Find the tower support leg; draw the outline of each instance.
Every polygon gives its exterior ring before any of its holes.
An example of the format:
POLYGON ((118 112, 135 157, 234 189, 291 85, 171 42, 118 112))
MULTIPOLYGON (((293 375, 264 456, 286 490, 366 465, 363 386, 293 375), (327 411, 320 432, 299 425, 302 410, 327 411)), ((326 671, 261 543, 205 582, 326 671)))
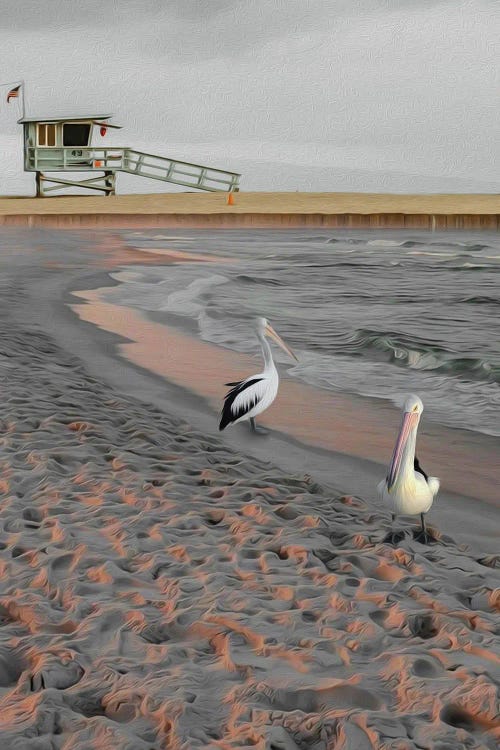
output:
POLYGON ((40 172, 36 172, 36 195, 40 197, 47 197, 51 192, 64 190, 70 188, 81 188, 93 191, 99 191, 107 195, 111 195, 115 194, 115 181, 116 179, 114 171, 109 170, 99 175, 95 175, 88 179, 72 180, 57 176, 49 176, 40 172))
POLYGON ((105 180, 105 184, 107 188, 106 192, 106 196, 113 195, 115 194, 116 173, 111 171, 105 171, 104 174, 105 180))

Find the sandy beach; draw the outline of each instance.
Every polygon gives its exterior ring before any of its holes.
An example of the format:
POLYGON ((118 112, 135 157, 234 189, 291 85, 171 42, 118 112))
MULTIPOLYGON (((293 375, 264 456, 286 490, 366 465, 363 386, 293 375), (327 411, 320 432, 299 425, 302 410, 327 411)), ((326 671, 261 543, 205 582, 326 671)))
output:
POLYGON ((125 215, 148 214, 158 216, 165 214, 196 214, 200 215, 224 213, 273 214, 321 214, 330 215, 351 213, 368 214, 464 214, 493 215, 500 214, 500 197, 494 194, 410 194, 298 192, 250 192, 242 191, 234 194, 234 205, 227 205, 227 193, 194 192, 115 195, 104 198, 98 195, 72 196, 60 196, 50 199, 22 197, 0 197, 0 216, 31 214, 59 215, 70 214, 114 214, 125 215))
POLYGON ((1 233, 2 390, 1 419, 0 745, 3 750, 134 750, 258 748, 262 750, 449 750, 497 748, 500 737, 498 612, 500 608, 498 541, 498 440, 469 431, 426 425, 420 435, 426 451, 436 453, 443 490, 428 518, 436 541, 424 546, 413 538, 414 521, 401 521, 405 534, 397 545, 385 543, 389 513, 376 501, 375 484, 382 476, 399 415, 396 409, 358 397, 335 397, 284 378, 277 402, 265 417, 271 436, 255 439, 242 426, 220 435, 215 419, 224 389, 220 370, 231 380, 256 363, 254 358, 212 346, 101 298, 102 289, 114 284, 109 272, 135 264, 208 263, 211 257, 174 251, 160 255, 125 246, 120 233, 3 229, 1 233), (289 405, 307 404, 298 415, 289 405))
POLYGON ((411 227, 434 231, 440 229, 497 230, 500 226, 500 198, 494 194, 388 194, 376 193, 248 192, 234 192, 234 203, 228 206, 226 193, 197 193, 193 192, 114 195, 106 197, 93 195, 61 196, 49 198, 15 197, 0 197, 0 225, 13 226, 78 228, 83 227, 132 227, 139 228, 147 226, 170 227, 306 227, 392 228, 411 227))

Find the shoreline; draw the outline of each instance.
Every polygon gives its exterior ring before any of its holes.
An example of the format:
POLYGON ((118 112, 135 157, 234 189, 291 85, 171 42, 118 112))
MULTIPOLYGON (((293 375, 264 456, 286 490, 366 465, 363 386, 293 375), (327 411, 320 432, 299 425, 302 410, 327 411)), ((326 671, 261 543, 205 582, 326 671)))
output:
MULTIPOLYGON (((140 367, 201 396, 216 415, 226 389, 221 380, 234 380, 258 367, 258 360, 254 357, 211 345, 169 326, 152 320, 135 309, 102 301, 99 288, 90 290, 74 290, 71 295, 85 302, 70 305, 80 319, 118 336, 117 355, 140 367)), ((316 448, 374 462, 380 465, 382 477, 387 458, 391 453, 401 411, 388 402, 349 394, 330 392, 286 377, 281 380, 279 397, 260 420, 264 426, 286 434, 316 448)), ((442 486, 455 493, 460 493, 473 497, 475 488, 479 498, 499 507, 495 472, 488 469, 494 458, 497 438, 466 430, 460 430, 425 421, 419 431, 419 450, 425 464, 433 460, 432 473, 440 477, 442 486), (461 466, 460 476, 455 475, 456 464, 461 466), (486 458, 478 462, 475 453, 479 453, 486 458)))
MULTIPOLYGON (((131 361, 121 356, 118 349, 132 344, 130 335, 120 335, 98 327, 93 323, 78 319, 69 308, 76 303, 72 293, 80 282, 75 278, 72 283, 64 285, 64 303, 51 305, 46 314, 46 321, 64 318, 64 325, 56 331, 59 340, 70 350, 77 336, 86 341, 87 360, 95 367, 95 372, 106 373, 109 382, 135 397, 144 398, 180 418, 189 420, 199 430, 215 435, 229 446, 264 461, 271 459, 282 470, 291 472, 294 477, 298 473, 309 474, 329 487, 348 494, 355 491, 356 496, 363 497, 373 509, 381 508, 376 497, 376 485, 385 471, 386 456, 379 462, 360 456, 325 448, 313 442, 309 444, 292 432, 276 432, 276 425, 270 420, 271 440, 255 441, 242 424, 221 434, 216 431, 216 410, 220 404, 212 396, 212 402, 203 395, 159 374, 145 364, 131 361), (61 309, 67 304, 66 313, 61 309)), ((493 553, 496 549, 496 528, 498 508, 495 478, 487 493, 488 499, 479 499, 473 482, 470 486, 471 492, 442 490, 431 512, 430 523, 446 533, 452 533, 458 542, 480 551, 493 553)), ((452 434, 459 433, 466 442, 479 439, 476 451, 481 451, 482 437, 491 446, 495 439, 468 431, 449 430, 452 434)), ((86 275, 87 286, 98 288, 106 279, 107 285, 116 283, 103 271, 100 275, 90 273, 86 275)), ((388 406, 383 412, 396 425, 399 419, 399 411, 388 406)), ((57 298, 59 286, 48 285, 45 292, 48 298, 57 298)), ((387 437, 387 456, 392 449, 390 434, 383 426, 387 437)), ((233 362, 235 375, 241 374, 241 362, 233 362)), ((353 400, 348 397, 344 405, 350 414, 353 400)), ((440 446, 441 436, 438 428, 433 437, 440 446)), ((363 409, 371 400, 358 397, 363 409)), ((248 365, 255 367, 255 358, 247 357, 248 365)), ((405 519, 405 527, 410 527, 414 519, 405 519)), ((478 470, 472 456, 469 465, 478 470)), ((224 350, 231 358, 235 353, 224 350)), ((164 328, 160 323, 152 325, 164 328)), ((81 305, 84 309, 91 306, 81 305)))
MULTIPOLYGON (((242 454, 273 465, 294 477, 309 476, 320 483, 330 495, 353 494, 374 511, 390 515, 377 499, 376 486, 385 472, 385 464, 303 442, 294 435, 276 431, 272 424, 269 438, 257 440, 243 424, 230 430, 217 433, 217 402, 211 402, 204 396, 120 355, 119 350, 129 339, 81 319, 71 308, 75 303, 74 293, 83 280, 80 273, 72 279, 67 279, 61 284, 57 277, 49 278, 38 291, 43 297, 38 311, 44 323, 64 349, 83 359, 91 374, 103 378, 121 393, 145 401, 183 421, 187 421, 204 434, 216 436, 219 441, 242 454)), ((497 551, 498 497, 494 492, 491 500, 477 499, 476 495, 441 490, 428 518, 431 527, 450 535, 460 544, 479 554, 493 554, 497 551)), ((84 275, 85 284, 95 290, 107 283, 115 283, 106 269, 97 274, 95 268, 84 275)), ((416 520, 405 517, 401 527, 411 528, 416 520)), ((395 427, 399 418, 398 410, 389 408, 395 427)), ((248 357, 251 366, 255 367, 256 359, 248 357)), ((464 431, 469 438, 479 433, 464 431)), ((363 397, 358 398, 363 403, 372 401, 363 397)))
MULTIPOLYGON (((268 441, 254 441, 243 424, 222 433, 217 433, 217 413, 220 407, 220 399, 225 391, 221 376, 217 375, 216 385, 219 390, 210 397, 187 387, 182 377, 176 383, 148 367, 146 363, 135 363, 120 355, 119 349, 131 342, 129 337, 110 332, 90 322, 83 321, 69 308, 80 300, 72 293, 86 287, 95 291, 100 287, 120 284, 108 274, 126 265, 143 264, 165 265, 188 259, 182 251, 155 253, 135 250, 116 235, 104 235, 96 248, 98 252, 89 270, 60 278, 55 274, 36 290, 37 298, 41 292, 45 300, 45 323, 67 350, 81 357, 81 342, 85 340, 86 362, 97 376, 104 372, 110 383, 134 397, 144 398, 181 419, 188 419, 207 434, 215 434, 228 445, 265 461, 269 459, 268 441)), ((362 414, 368 404, 376 413, 375 438, 378 443, 381 433, 385 435, 387 444, 378 461, 362 455, 350 455, 343 450, 298 438, 291 429, 277 432, 271 419, 273 460, 280 468, 293 474, 298 471, 315 476, 327 485, 348 494, 355 489, 357 496, 366 498, 376 509, 376 486, 386 470, 386 463, 392 450, 391 433, 386 424, 392 424, 395 432, 399 419, 399 411, 389 403, 363 397, 325 392, 327 400, 333 398, 343 402, 344 413, 349 418, 353 403, 357 402, 356 414, 362 414)), ((469 493, 458 485, 458 492, 441 490, 432 510, 433 518, 429 521, 446 530, 454 529, 458 542, 470 543, 470 528, 491 552, 496 551, 495 530, 497 523, 498 495, 494 474, 484 498, 479 499, 475 483, 469 481, 469 493), (459 519, 463 515, 469 518, 465 530, 459 519)), ((490 471, 496 460, 496 438, 471 431, 443 428, 447 435, 453 436, 450 452, 452 467, 456 465, 453 446, 465 446, 464 462, 459 466, 481 472, 481 464, 474 459, 476 455, 493 455, 491 462, 486 458, 484 462, 490 471)), ((258 359, 221 349, 230 358, 235 378, 257 365, 258 359)), ((419 436, 429 429, 437 451, 442 447, 441 427, 436 423, 423 423, 419 436)), ((164 325, 146 317, 146 322, 163 330, 164 325)), ((185 329, 175 331, 178 336, 191 336, 185 329)), ((317 393, 316 387, 304 384, 304 389, 317 393)), ((211 350, 212 346, 200 341, 201 346, 211 350)), ((432 472, 439 476, 433 465, 432 472)))

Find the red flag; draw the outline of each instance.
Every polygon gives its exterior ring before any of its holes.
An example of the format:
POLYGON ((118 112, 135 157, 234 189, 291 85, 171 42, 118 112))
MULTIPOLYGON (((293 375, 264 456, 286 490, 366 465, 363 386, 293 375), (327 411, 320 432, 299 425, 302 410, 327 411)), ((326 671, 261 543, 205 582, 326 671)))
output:
POLYGON ((10 99, 13 98, 18 98, 19 96, 19 91, 21 87, 21 84, 16 87, 10 90, 7 95, 7 103, 10 103, 10 99))
POLYGON ((100 134, 103 138, 106 135, 107 131, 107 127, 103 126, 101 126, 100 130, 100 134))

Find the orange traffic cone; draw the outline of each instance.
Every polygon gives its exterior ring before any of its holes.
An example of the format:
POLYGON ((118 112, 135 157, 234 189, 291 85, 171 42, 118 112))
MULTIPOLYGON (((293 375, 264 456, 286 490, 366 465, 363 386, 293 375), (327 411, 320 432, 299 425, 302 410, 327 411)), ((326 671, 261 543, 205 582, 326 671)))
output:
POLYGON ((233 192, 229 192, 228 194, 227 201, 227 205, 234 205, 234 199, 233 192))

